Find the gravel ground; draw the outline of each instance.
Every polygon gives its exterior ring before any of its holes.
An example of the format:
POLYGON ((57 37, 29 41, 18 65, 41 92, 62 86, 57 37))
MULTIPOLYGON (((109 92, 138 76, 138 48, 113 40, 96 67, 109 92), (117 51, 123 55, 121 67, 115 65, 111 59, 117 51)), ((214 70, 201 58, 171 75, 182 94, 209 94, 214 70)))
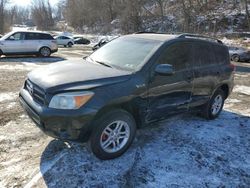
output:
POLYGON ((28 72, 43 65, 77 58, 81 62, 81 57, 91 52, 90 47, 83 47, 77 46, 70 49, 62 48, 50 58, 20 57, 10 57, 0 59, 0 187, 77 187, 250 187, 250 80, 250 64, 242 63, 237 63, 237 71, 235 77, 235 88, 231 96, 226 102, 224 110, 219 118, 213 121, 207 121, 192 114, 185 114, 173 117, 138 131, 135 142, 129 150, 120 158, 108 161, 101 161, 88 152, 84 144, 66 143, 47 137, 35 126, 23 112, 18 102, 18 93, 28 72))

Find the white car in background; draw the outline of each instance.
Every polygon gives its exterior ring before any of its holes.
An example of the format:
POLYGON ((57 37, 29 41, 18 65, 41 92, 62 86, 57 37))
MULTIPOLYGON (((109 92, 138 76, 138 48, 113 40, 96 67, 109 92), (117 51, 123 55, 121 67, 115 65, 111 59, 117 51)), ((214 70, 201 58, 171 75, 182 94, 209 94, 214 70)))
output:
POLYGON ((66 36, 59 36, 55 37, 56 40, 58 45, 63 45, 65 47, 72 47, 74 44, 74 39, 70 37, 66 36))
POLYGON ((14 31, 16 32, 11 32, 3 36, 0 40, 0 57, 3 55, 39 55, 43 57, 48 57, 53 53, 57 52, 58 51, 58 47, 56 41, 49 33, 34 31, 14 31))

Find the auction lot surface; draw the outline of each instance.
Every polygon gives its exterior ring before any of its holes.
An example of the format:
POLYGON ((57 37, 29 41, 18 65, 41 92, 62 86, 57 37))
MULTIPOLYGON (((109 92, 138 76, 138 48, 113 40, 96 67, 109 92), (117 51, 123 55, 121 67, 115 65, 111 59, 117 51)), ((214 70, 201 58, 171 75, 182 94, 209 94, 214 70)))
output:
POLYGON ((18 102, 18 92, 22 85, 28 72, 36 68, 52 63, 59 63, 63 61, 72 59, 81 61, 83 56, 92 52, 90 47, 77 46, 72 48, 62 48, 50 58, 22 57, 5 57, 0 59, 0 187, 82 187, 225 187, 250 187, 250 63, 237 63, 237 70, 235 78, 235 89, 225 105, 224 110, 219 118, 213 121, 207 121, 192 114, 186 114, 174 117, 138 131, 136 139, 131 148, 120 158, 108 161, 100 161, 88 152, 84 144, 65 143, 46 136, 35 126, 23 112, 18 102))

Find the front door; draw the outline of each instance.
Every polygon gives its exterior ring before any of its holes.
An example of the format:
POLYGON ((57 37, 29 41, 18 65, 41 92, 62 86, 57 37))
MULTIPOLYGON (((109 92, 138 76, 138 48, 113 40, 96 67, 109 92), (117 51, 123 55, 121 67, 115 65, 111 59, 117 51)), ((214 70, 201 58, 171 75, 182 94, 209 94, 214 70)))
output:
POLYGON ((3 42, 2 51, 5 53, 20 53, 25 52, 24 38, 24 34, 22 32, 18 32, 16 33, 15 33, 8 38, 3 42))
POLYGON ((192 86, 193 76, 193 72, 189 65, 191 64, 192 59, 192 55, 191 51, 193 46, 187 42, 175 42, 169 46, 164 50, 162 54, 159 58, 156 64, 152 69, 152 76, 151 80, 148 85, 148 104, 149 108, 148 113, 146 117, 146 122, 149 122, 165 118, 170 115, 178 113, 187 111, 191 100, 192 92, 193 84, 192 86), (155 67, 158 64, 168 64, 172 65, 175 71, 173 75, 168 76, 160 75, 154 72, 155 67))

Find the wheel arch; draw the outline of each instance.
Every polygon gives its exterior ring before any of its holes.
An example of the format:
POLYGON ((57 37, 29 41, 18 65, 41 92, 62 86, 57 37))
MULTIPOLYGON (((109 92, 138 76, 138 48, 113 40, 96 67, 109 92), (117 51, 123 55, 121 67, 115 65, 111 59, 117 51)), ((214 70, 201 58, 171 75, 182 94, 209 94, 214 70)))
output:
POLYGON ((43 45, 38 48, 38 52, 40 52, 41 49, 45 47, 49 49, 51 52, 51 50, 50 46, 46 45, 43 45))
POLYGON ((225 99, 227 99, 230 93, 230 88, 228 84, 226 83, 224 83, 222 84, 217 87, 216 87, 211 96, 212 97, 216 91, 220 89, 224 92, 225 96, 225 99))
POLYGON ((105 114, 113 110, 123 110, 129 113, 134 119, 136 123, 137 128, 141 127, 142 120, 139 113, 139 109, 131 102, 123 102, 125 103, 115 104, 107 105, 100 109, 96 115, 95 116, 94 121, 95 121, 105 114))
POLYGON ((224 92, 225 96, 225 99, 228 98, 229 94, 229 88, 228 84, 223 84, 218 88, 220 89, 224 92))

